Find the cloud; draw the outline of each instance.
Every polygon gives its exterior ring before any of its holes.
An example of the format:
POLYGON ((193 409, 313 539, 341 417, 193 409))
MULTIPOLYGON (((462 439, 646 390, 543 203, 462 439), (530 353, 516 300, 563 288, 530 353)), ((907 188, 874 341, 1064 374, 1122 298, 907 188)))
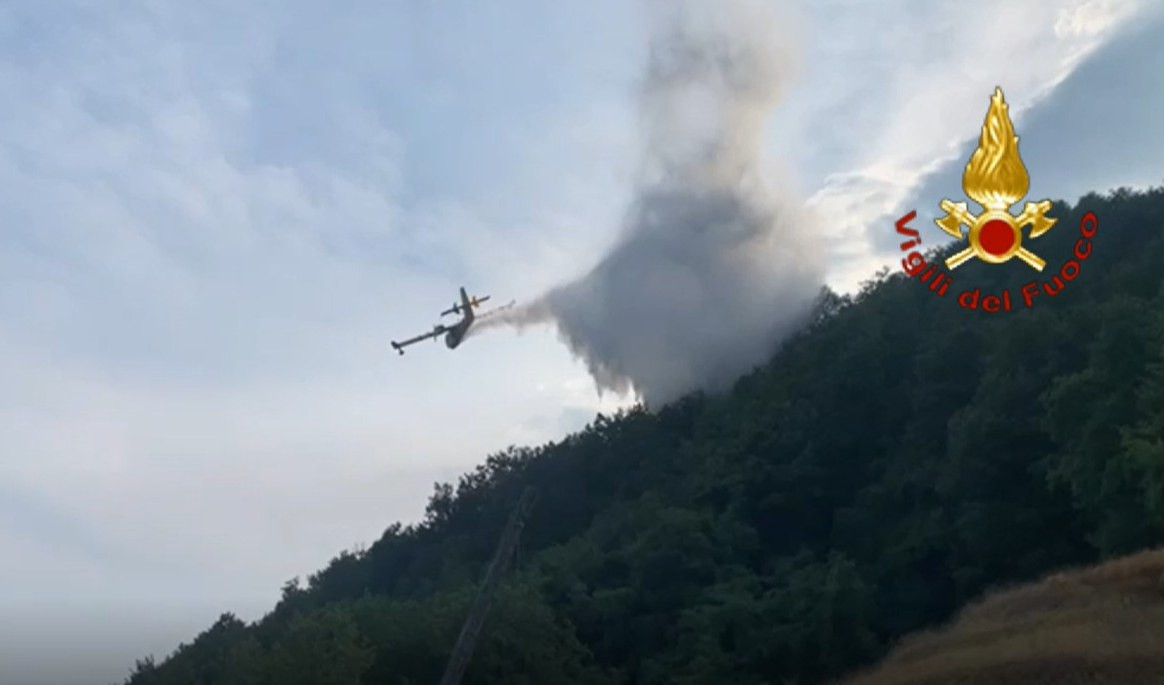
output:
POLYGON ((812 195, 808 201, 824 229, 821 239, 839 247, 831 260, 830 283, 842 289, 852 288, 882 262, 873 244, 877 224, 898 209, 924 178, 961 159, 964 144, 976 138, 993 87, 1002 86, 1016 118, 1040 102, 1113 35, 1146 9, 1144 1, 1050 0, 930 3, 895 2, 861 6, 838 0, 806 5, 810 29, 821 35, 845 35, 845 40, 815 40, 805 60, 806 71, 779 118, 778 129, 784 131, 774 145, 786 146, 812 195))
MULTIPOLYGON (((1149 187, 1164 181, 1156 161, 1164 152, 1164 132, 1157 114, 1164 103, 1158 94, 1164 91, 1164 54, 1157 48, 1164 37, 1164 10, 1158 7, 1138 15, 1135 23, 1125 23, 1040 102, 1014 117, 1021 155, 1032 179, 1028 199, 1052 198, 1074 202, 1085 193, 1125 187, 1149 187)), ((924 226, 940 216, 938 199, 961 194, 963 169, 977 143, 977 138, 963 142, 955 158, 920 180, 891 211, 870 225, 871 260, 878 264, 893 262, 899 241, 891 226, 895 218, 914 208, 924 226)), ((985 116, 989 94, 982 96, 981 117, 985 116)), ((935 227, 932 237, 935 245, 941 238, 935 227)))

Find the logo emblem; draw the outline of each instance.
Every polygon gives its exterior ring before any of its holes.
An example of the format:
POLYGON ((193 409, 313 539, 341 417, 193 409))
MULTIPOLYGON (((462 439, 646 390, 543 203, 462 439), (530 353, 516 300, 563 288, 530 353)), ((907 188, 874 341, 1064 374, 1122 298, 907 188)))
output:
POLYGON ((1009 210, 1027 195, 1030 183, 1029 175, 1018 152, 1018 137, 1014 131, 1001 88, 996 87, 981 133, 978 147, 971 157, 963 175, 963 189, 966 195, 984 208, 985 212, 976 215, 969 210, 966 202, 941 201, 940 208, 947 214, 934 222, 946 233, 960 240, 967 238, 970 246, 946 259, 946 267, 952 270, 974 257, 991 264, 1002 264, 1016 257, 1037 271, 1042 271, 1046 262, 1022 245, 1024 228, 1030 225, 1029 238, 1036 239, 1051 229, 1059 220, 1046 215, 1052 205, 1051 201, 1029 202, 1018 216, 1012 215, 1009 210), (963 236, 962 225, 969 227, 968 235, 963 236))

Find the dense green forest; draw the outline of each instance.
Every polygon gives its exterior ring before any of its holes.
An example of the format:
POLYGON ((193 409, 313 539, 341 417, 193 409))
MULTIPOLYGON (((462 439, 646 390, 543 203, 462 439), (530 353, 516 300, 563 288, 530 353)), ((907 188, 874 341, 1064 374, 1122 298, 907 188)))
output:
MULTIPOLYGON (((1049 262, 1044 275, 1016 262, 1000 267, 971 262, 955 271, 955 286, 944 299, 898 271, 879 274, 851 298, 823 292, 814 320, 726 394, 690 397, 671 406, 604 417, 558 443, 497 453, 455 484, 438 484, 419 525, 392 525, 367 549, 343 553, 304 583, 288 582, 274 611, 252 625, 229 614, 164 660, 140 660, 127 684, 415 685, 436 683, 511 507, 528 484, 542 493, 522 535, 519 563, 499 594, 464 682, 468 685, 817 683, 878 659, 904 634, 939 623, 991 588, 1164 543, 1164 189, 1087 195, 1075 205, 1055 203, 1059 226, 1029 246, 1049 262), (1062 293, 1023 307, 1017 293, 1030 280, 1048 280, 1070 256, 1086 211, 1100 218, 1093 253, 1062 293), (988 293, 1010 288, 1016 311, 993 314, 959 308, 956 293, 974 283, 988 293)), ((914 224, 928 240, 939 232, 919 219, 914 224)))

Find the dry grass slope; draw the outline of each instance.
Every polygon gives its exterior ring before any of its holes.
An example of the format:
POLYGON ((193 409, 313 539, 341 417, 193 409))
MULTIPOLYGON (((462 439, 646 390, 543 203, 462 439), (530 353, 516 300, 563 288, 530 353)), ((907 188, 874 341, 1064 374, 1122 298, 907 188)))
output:
POLYGON ((998 592, 967 608, 951 625, 939 630, 920 633, 906 639, 875 669, 846 681, 844 685, 1164 685, 1164 549, 1135 555, 1087 569, 1056 574, 1034 584, 998 592))

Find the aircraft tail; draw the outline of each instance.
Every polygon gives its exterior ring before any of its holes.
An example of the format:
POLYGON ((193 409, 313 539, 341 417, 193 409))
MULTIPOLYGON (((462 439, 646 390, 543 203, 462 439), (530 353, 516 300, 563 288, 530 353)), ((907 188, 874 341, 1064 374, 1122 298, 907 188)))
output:
POLYGON ((475 314, 473 304, 468 295, 464 287, 460 287, 461 304, 463 311, 466 320, 471 321, 475 318, 475 314))

